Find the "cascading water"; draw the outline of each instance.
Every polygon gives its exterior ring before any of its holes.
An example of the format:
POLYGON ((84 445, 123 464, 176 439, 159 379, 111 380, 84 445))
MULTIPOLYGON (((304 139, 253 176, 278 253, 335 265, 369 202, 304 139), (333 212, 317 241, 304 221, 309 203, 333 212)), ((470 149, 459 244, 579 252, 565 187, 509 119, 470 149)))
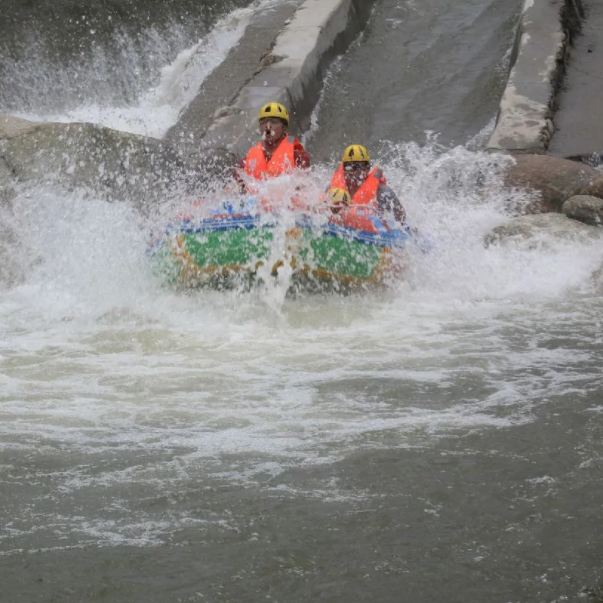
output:
POLYGON ((152 26, 137 32, 135 36, 117 26, 101 40, 96 41, 97 30, 84 15, 76 22, 76 30, 86 49, 68 62, 57 62, 44 43, 32 34, 15 59, 5 50, 6 59, 0 74, 7 84, 0 93, 0 104, 5 112, 34 121, 89 122, 140 135, 160 137, 175 123, 181 110, 192 101, 202 81, 225 57, 230 49, 237 44, 251 18, 255 13, 272 9, 280 0, 258 0, 251 2, 240 1, 229 4, 249 5, 223 15, 208 32, 206 23, 187 23, 185 17, 171 19, 160 31, 152 26), (190 44, 198 31, 207 34, 190 44))
MULTIPOLYGON (((386 293, 286 298, 281 285, 250 291, 179 293, 164 287, 150 269, 145 252, 150 234, 192 199, 172 199, 152 217, 142 217, 127 204, 109 204, 83 193, 40 189, 21 193, 7 219, 19 236, 11 252, 21 267, 20 282, 3 289, 0 301, 0 481, 3 514, 0 529, 0 569, 7 601, 194 601, 265 600, 400 601, 489 601, 543 601, 575 593, 598 578, 598 565, 587 560, 603 543, 594 528, 599 504, 598 468, 601 456, 601 298, 592 275, 603 259, 603 243, 543 240, 537 245, 484 246, 484 235, 509 218, 506 208, 525 199, 502 189, 500 171, 505 159, 463 147, 445 148, 431 138, 421 144, 382 141, 376 159, 405 204, 410 222, 435 241, 432 252, 414 258, 406 278, 386 293)), ((141 102, 135 111, 148 132, 153 128, 155 110, 141 102)), ((332 165, 316 165, 312 176, 319 188, 329 181, 332 165)), ((176 116, 181 96, 165 113, 176 116)))

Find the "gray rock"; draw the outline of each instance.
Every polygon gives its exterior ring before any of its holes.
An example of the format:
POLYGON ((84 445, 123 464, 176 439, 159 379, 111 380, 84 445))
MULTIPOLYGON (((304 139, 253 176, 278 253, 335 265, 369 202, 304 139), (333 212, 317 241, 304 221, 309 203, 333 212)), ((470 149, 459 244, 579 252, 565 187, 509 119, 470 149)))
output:
POLYGON ((60 186, 67 189, 86 188, 111 201, 128 200, 139 206, 159 203, 174 189, 193 193, 206 181, 224 176, 234 165, 234 155, 221 149, 206 150, 183 157, 172 147, 161 140, 134 135, 87 123, 35 123, 4 116, 0 121, 0 154, 3 164, 0 168, 0 190, 8 191, 15 186, 47 184, 60 186))
POLYGON ((603 199, 603 175, 598 175, 600 176, 592 181, 584 188, 580 192, 581 195, 587 195, 597 197, 603 199))
POLYGON ((603 199, 587 195, 576 195, 564 202, 562 209, 563 213, 570 218, 591 225, 600 226, 603 222, 603 199))
POLYGON ((13 213, 12 198, 17 195, 11 190, 11 198, 5 197, 0 199, 0 290, 4 287, 13 285, 21 281, 25 273, 25 265, 29 259, 29 255, 22 253, 15 253, 15 249, 19 249, 21 242, 12 224, 13 213))
POLYGON ((0 289, 4 287, 9 287, 22 281, 24 277, 25 271, 20 261, 23 258, 15 257, 14 249, 19 245, 19 240, 15 231, 8 225, 0 222, 0 289))
POLYGON ((47 123, 22 130, 19 134, 0 139, 0 148, 4 160, 17 182, 32 184, 45 183, 64 186, 68 189, 88 187, 112 200, 156 192, 157 186, 170 168, 178 159, 163 148, 159 142, 84 123, 63 124, 47 123))
POLYGON ((587 225, 557 213, 527 215, 514 218, 507 223, 495 228, 485 237, 484 242, 487 247, 491 245, 505 245, 510 244, 522 246, 528 249, 545 248, 552 248, 557 240, 567 240, 584 242, 593 241, 601 238, 602 234, 601 230, 595 227, 587 225))
POLYGON ((31 131, 37 128, 39 124, 34 122, 8 115, 0 115, 0 139, 11 139, 31 131))
POLYGON ((592 272, 592 278, 598 292, 603 295, 603 266, 601 266, 592 272))
MULTIPOLYGON (((256 143, 258 111, 266 102, 275 101, 286 105, 290 110, 292 134, 297 134, 309 128, 312 113, 320 97, 325 72, 331 60, 342 52, 351 44, 368 20, 375 0, 307 0, 302 2, 288 24, 281 29, 268 50, 256 64, 256 69, 245 78, 243 86, 227 101, 229 109, 221 110, 222 101, 214 105, 218 115, 225 115, 207 122, 202 144, 208 147, 225 145, 241 157, 245 156, 250 146, 256 143)), ((185 135, 198 128, 187 125, 186 111, 182 120, 168 133, 168 137, 182 135, 182 125, 186 126, 184 131, 185 135)), ((282 13, 287 7, 283 6, 277 10, 282 13)), ((204 105, 206 99, 199 97, 204 105)), ((226 88, 223 82, 219 87, 226 88)))
MULTIPOLYGON (((551 118, 551 102, 555 99, 560 79, 563 73, 561 66, 565 63, 570 37, 560 18, 560 5, 566 4, 546 0, 542 1, 524 0, 516 34, 515 42, 511 58, 511 68, 506 86, 500 103, 496 126, 488 145, 491 149, 536 152, 544 152, 547 148, 554 130, 551 118)), ((563 6, 567 11, 572 9, 568 6, 563 6)))
POLYGON ((575 195, 580 194, 593 183, 601 178, 601 173, 597 170, 584 164, 561 158, 534 154, 522 154, 514 156, 515 162, 505 171, 505 186, 524 189, 534 194, 533 202, 524 207, 513 208, 519 213, 526 213, 530 214, 552 212, 560 212, 563 204, 567 199, 575 195))

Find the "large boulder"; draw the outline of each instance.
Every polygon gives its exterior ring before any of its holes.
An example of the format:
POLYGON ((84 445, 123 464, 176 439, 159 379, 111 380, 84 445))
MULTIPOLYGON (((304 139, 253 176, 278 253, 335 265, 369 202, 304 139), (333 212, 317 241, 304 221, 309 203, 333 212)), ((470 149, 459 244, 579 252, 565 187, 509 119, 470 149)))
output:
POLYGON ((207 150, 183 158, 176 149, 158 139, 134 135, 87 123, 34 123, 4 116, 0 120, 0 154, 6 166, 0 172, 0 190, 9 190, 17 185, 42 183, 62 186, 67 189, 86 188, 109 200, 128 200, 145 205, 159 202, 174 188, 191 193, 207 180, 221 176, 232 167, 235 160, 231 153, 218 149, 207 150))
POLYGON ((168 155, 158 141, 153 141, 84 123, 60 124, 59 123, 40 124, 18 135, 0 141, 3 157, 18 182, 60 184, 70 189, 78 187, 90 187, 113 199, 127 196, 143 189, 153 190, 150 182, 160 183, 163 173, 177 162, 177 157, 168 155))
POLYGON ((599 176, 592 181, 584 188, 580 192, 581 195, 586 195, 596 197, 603 199, 603 176, 600 171, 599 176))
POLYGON ((0 138, 11 139, 33 130, 39 125, 38 123, 8 115, 0 115, 0 138))
POLYGON ((603 223, 603 199, 587 195, 576 195, 565 201, 562 207, 563 213, 570 218, 592 225, 599 226, 603 223))
POLYGON ((563 158, 534 154, 520 154, 514 156, 515 162, 506 169, 504 180, 506 186, 524 189, 529 192, 534 193, 531 202, 523 207, 513 208, 519 213, 530 213, 561 212, 563 204, 569 198, 577 194, 593 194, 583 192, 601 178, 601 172, 590 166, 563 158))
POLYGON ((505 245, 512 244, 530 249, 543 248, 552 248, 556 240, 565 240, 587 242, 600 239, 603 233, 600 229, 571 219, 562 214, 552 213, 545 214, 523 215, 512 219, 507 223, 495 228, 484 238, 485 246, 496 245, 505 245))

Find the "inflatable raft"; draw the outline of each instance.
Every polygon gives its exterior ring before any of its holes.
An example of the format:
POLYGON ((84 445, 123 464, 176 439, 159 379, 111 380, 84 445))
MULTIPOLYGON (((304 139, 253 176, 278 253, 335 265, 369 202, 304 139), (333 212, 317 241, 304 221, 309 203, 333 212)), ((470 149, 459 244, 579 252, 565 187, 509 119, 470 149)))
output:
POLYGON ((148 251, 161 275, 167 283, 180 288, 212 287, 217 289, 236 288, 273 278, 287 279, 292 289, 347 291, 386 285, 401 274, 407 266, 410 246, 425 251, 426 242, 407 226, 395 227, 366 206, 345 207, 334 214, 324 206, 318 211, 300 211, 287 215, 286 219, 258 208, 252 199, 238 208, 225 205, 200 219, 184 216, 172 221, 161 235, 150 244, 148 251))

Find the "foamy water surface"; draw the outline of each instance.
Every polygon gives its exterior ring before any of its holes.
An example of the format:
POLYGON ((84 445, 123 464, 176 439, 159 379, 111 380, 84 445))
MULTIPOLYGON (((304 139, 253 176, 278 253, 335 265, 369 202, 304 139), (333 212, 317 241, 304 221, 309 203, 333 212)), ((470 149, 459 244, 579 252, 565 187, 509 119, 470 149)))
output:
MULTIPOLYGON (((490 228, 505 220, 502 191, 484 198, 473 178, 492 161, 486 156, 459 149, 434 157, 433 148, 398 147, 398 164, 390 154, 392 183, 405 190, 409 217, 436 242, 432 253, 415 258, 408 276, 390 291, 352 296, 311 296, 288 300, 270 286, 251 292, 200 292, 184 295, 165 289, 151 272, 144 252, 150 227, 128 207, 49 192, 17 202, 14 219, 22 231, 23 252, 43 260, 30 267, 24 283, 5 292, 0 308, 3 337, 0 354, 3 472, 24 471, 18 458, 51 458, 47 480, 62 498, 138 488, 157 494, 189 488, 196 480, 224 479, 245 484, 295 467, 337 462, 357 450, 424 446, 453 431, 502 429, 532 421, 534 409, 546 396, 573 389, 587 391, 592 335, 601 307, 591 276, 603 257, 603 245, 587 248, 577 242, 556 245, 554 251, 483 246, 483 238, 490 228), (550 329, 571 330, 576 342, 570 358, 566 348, 542 350, 538 339, 550 329)), ((114 541, 87 516, 63 517, 68 543, 114 541)), ((5 554, 22 548, 22 524, 29 524, 42 498, 17 514, 1 534, 5 554)), ((176 518, 142 529, 135 542, 151 544, 173 532, 185 518, 176 518)), ((141 518, 120 509, 120 526, 129 534, 141 518)), ((42 479, 38 469, 27 479, 42 479)))

